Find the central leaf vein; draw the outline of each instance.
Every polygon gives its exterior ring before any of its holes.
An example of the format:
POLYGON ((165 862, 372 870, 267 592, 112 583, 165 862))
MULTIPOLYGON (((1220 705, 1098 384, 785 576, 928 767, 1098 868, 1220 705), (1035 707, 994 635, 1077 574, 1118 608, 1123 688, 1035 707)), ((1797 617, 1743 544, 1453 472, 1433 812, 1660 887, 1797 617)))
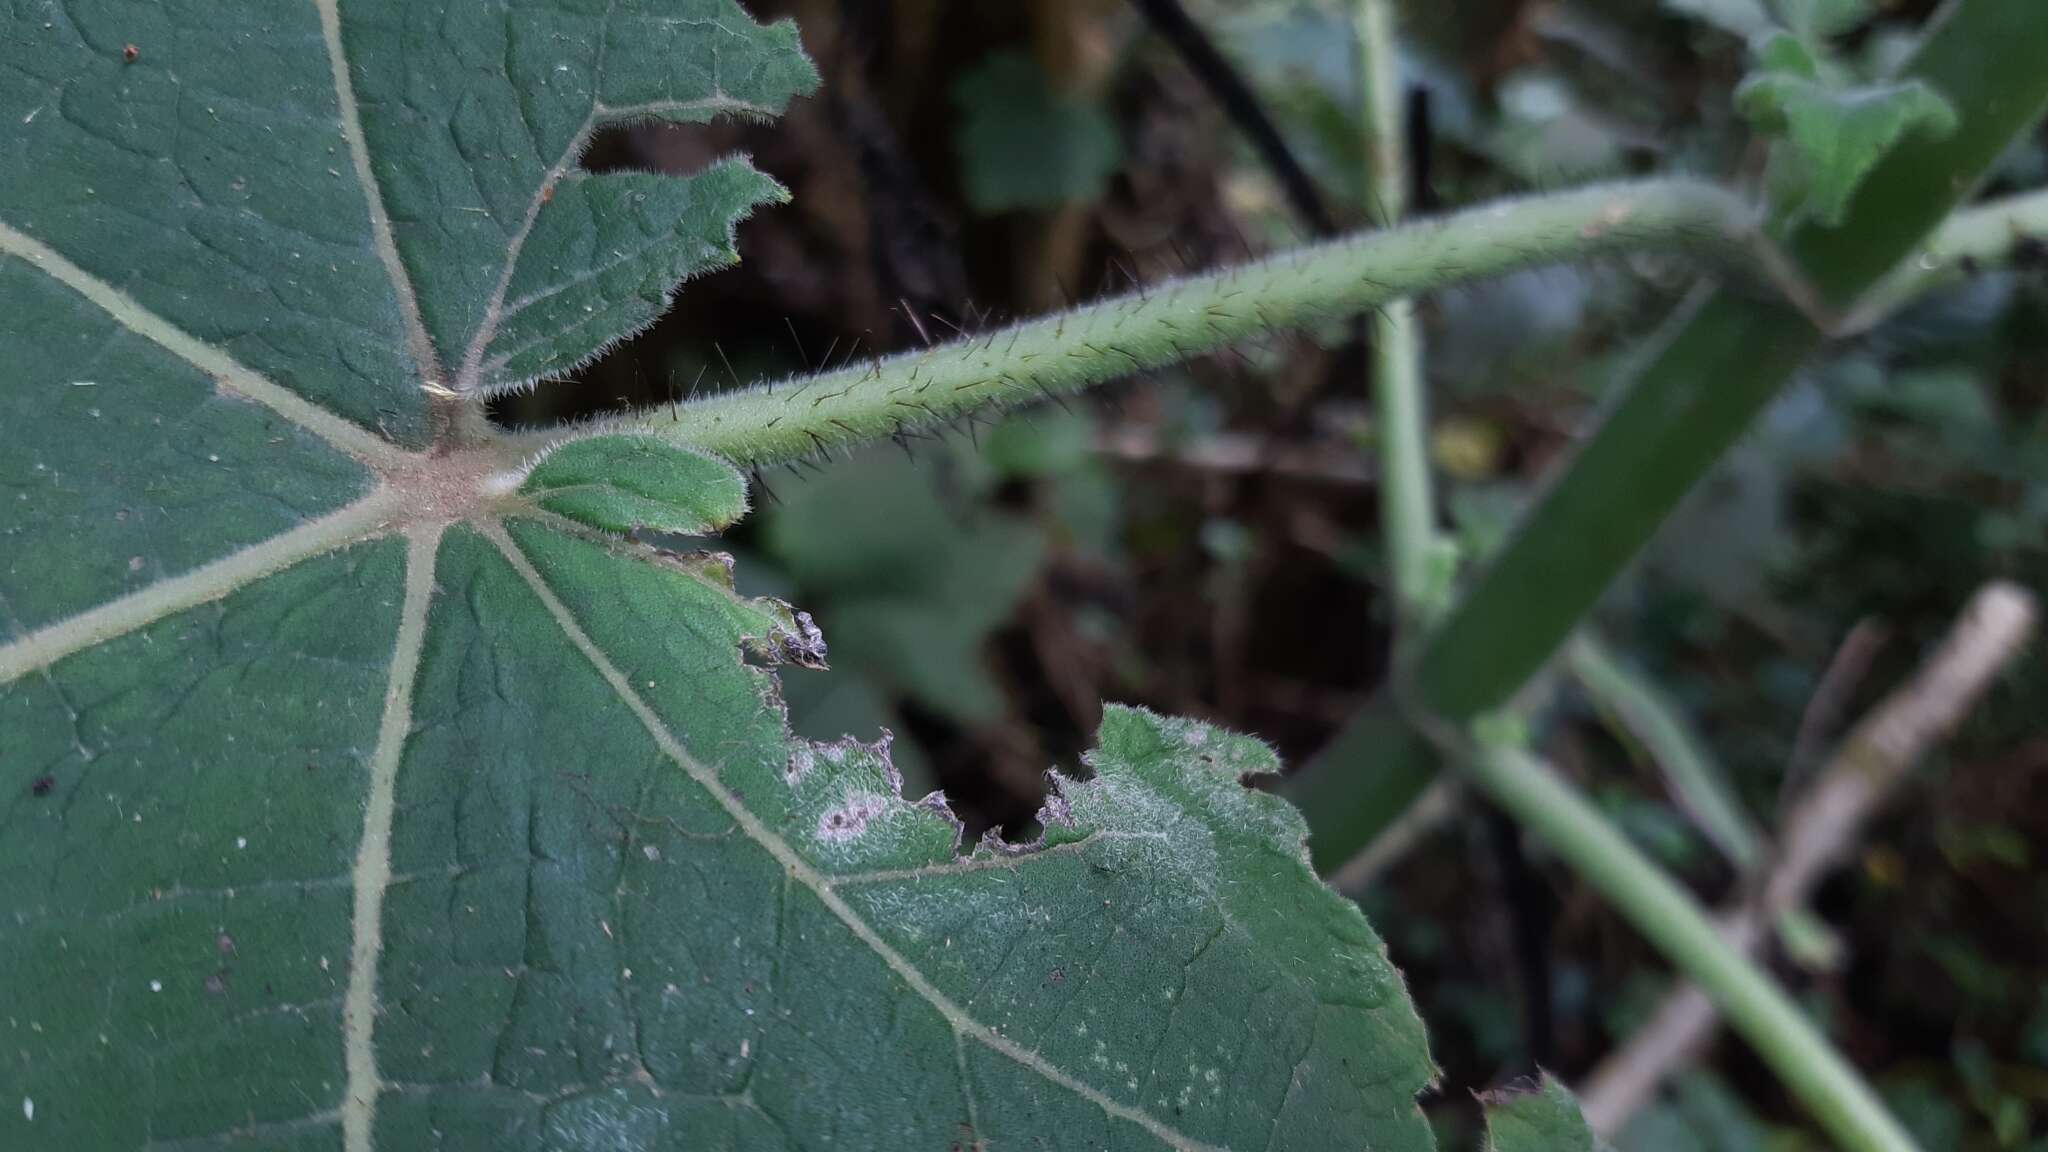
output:
POLYGON ((353 873, 354 894, 350 969, 343 1016, 347 1085, 342 1112, 345 1152, 371 1152, 376 1103, 380 1088, 373 1037, 377 1006, 377 970, 382 951, 383 900, 391 881, 391 838, 395 807, 395 779, 412 723, 414 688, 425 642, 427 620, 433 596, 436 553, 443 529, 441 525, 423 525, 408 531, 404 595, 377 743, 371 762, 363 832, 353 873))
POLYGON ((80 651, 134 632, 182 611, 220 599, 246 585, 311 558, 373 536, 402 510, 403 496, 397 489, 383 485, 360 499, 325 516, 174 577, 168 578, 23 636, 0 647, 0 684, 5 684, 80 651))

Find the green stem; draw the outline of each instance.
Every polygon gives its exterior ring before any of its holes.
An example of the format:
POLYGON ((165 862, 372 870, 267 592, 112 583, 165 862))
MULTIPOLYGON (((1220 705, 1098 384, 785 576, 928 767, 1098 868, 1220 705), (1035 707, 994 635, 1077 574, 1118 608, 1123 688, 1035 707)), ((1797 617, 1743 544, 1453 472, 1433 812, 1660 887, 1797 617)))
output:
MULTIPOLYGON (((917 430, 993 405, 1025 403, 1169 364, 1281 329, 1340 319, 1414 294, 1523 268, 1649 246, 1690 249, 1735 268, 1767 275, 1769 260, 1750 205, 1718 186, 1684 179, 1607 185, 1500 203, 1390 230, 1350 236, 1204 275, 1160 283, 1130 294, 918 351, 855 362, 836 371, 736 391, 573 429, 571 435, 643 430, 715 453, 743 466, 773 463, 917 430)), ((528 437, 540 444, 557 436, 528 437)))
POLYGON ((1677 801, 1741 874, 1748 874, 1762 856, 1762 836, 1733 793, 1721 769, 1678 708, 1651 680, 1613 653, 1593 635, 1582 631, 1566 648, 1566 664, 1591 699, 1612 716, 1623 731, 1641 743, 1666 780, 1677 801))
POLYGON ((1964 280, 1980 270, 2024 258, 2038 260, 2043 245, 2048 243, 2048 188, 2007 197, 1954 213, 1919 251, 1907 259, 1863 299, 1845 326, 1852 330, 1864 330, 1913 297, 1964 280))
POLYGON ((1469 774, 1492 799, 1551 847, 1625 915, 1680 971, 1698 985, 1840 1145, 1855 1152, 1916 1152, 1915 1143, 1782 989, 1721 937, 1698 902, 1622 836, 1594 807, 1538 758, 1512 746, 1482 746, 1469 761, 1469 774))
MULTIPOLYGON (((1428 459, 1429 434, 1420 361, 1421 347, 1411 299, 1389 300, 1372 314, 1372 367, 1381 476, 1380 491, 1381 519, 1398 622, 1397 635, 1405 637, 1427 622, 1433 603, 1431 561, 1437 550, 1435 503, 1428 459)), ((1391 5, 1385 0, 1358 0, 1355 10, 1369 209, 1373 223, 1384 229, 1397 225, 1405 208, 1407 165, 1402 145, 1401 113, 1391 5)))
POLYGON ((1922 272, 1961 278, 1970 272, 1967 262, 1990 264, 2010 260, 2021 246, 2029 241, 2037 254, 2041 245, 2048 242, 2048 188, 1993 200, 1954 214, 1942 225, 1916 264, 1922 272))
POLYGON ((1403 120, 1393 26, 1394 14, 1389 0, 1355 0, 1354 22, 1359 58, 1361 107, 1369 218, 1378 226, 1389 227, 1398 222, 1406 212, 1408 169, 1403 143, 1403 120))
POLYGON ((1380 460, 1380 511, 1392 587, 1398 611, 1398 635, 1418 637, 1433 615, 1442 609, 1449 578, 1437 579, 1432 560, 1440 550, 1429 458, 1429 430, 1421 379, 1419 334, 1412 300, 1405 298, 1388 302, 1375 313, 1372 322, 1375 408, 1378 426, 1375 441, 1380 460))
MULTIPOLYGON (((1688 249, 1762 280, 1778 274, 1746 203, 1714 185, 1682 179, 1601 186, 1493 205, 1392 230, 1335 240, 1238 268, 1177 281, 999 331, 906 354, 864 362, 840 370, 579 427, 573 435, 633 429, 655 430, 746 464, 768 464, 861 440, 877 439, 961 415, 988 404, 1032 401, 1225 347, 1262 332, 1261 311, 1278 325, 1301 324, 1386 304, 1402 291, 1425 292, 1524 268, 1639 247, 1688 249), (1256 305, 1250 283, 1290 277, 1305 281, 1284 300, 1256 305), (1178 318, 1153 306, 1164 292, 1198 316, 1178 318), (1045 344, 1063 345, 1062 331, 1094 346, 1076 345, 1046 357, 1045 344), (932 387, 921 365, 942 366, 947 384, 932 387), (1347 268, 1355 283, 1330 283, 1347 268), (908 384, 910 396, 889 390, 908 384)), ((2018 236, 2047 229, 2048 193, 2017 197, 1961 215, 1929 245, 1930 260, 1941 264, 1968 256, 1987 264, 2015 253, 2018 236)), ((1426 462, 1420 484, 1406 485, 1403 507, 1429 506, 1426 462)), ((506 437, 516 445, 534 449, 563 436, 554 430, 506 437)), ((1938 281, 1917 281, 1900 291, 1901 299, 1938 281)))
MULTIPOLYGON (((2048 27, 2035 0, 1961 0, 1944 8, 1905 71, 1947 95, 1960 117, 1956 132, 1940 139, 1912 136, 1881 160, 1861 186, 1840 228, 1801 227, 1788 242, 1807 312, 1747 292, 1705 286, 1686 301, 1654 345, 1644 368, 1617 396, 1602 425, 1528 514, 1509 543, 1404 665, 1414 703, 1457 726, 1505 704, 1548 661, 1617 574, 1637 556, 1682 497, 1753 421, 1823 338, 1807 316, 1814 311, 1842 311, 1932 236, 1943 217, 1979 183, 2010 142, 2034 123, 2048 97, 2048 27)), ((1382 706, 1347 727, 1324 753, 1286 784, 1286 792, 1310 813, 1318 865, 1339 863, 1374 836, 1430 778, 1419 740, 1385 742, 1382 706), (1345 803, 1345 782, 1384 762, 1368 802, 1345 803)))
MULTIPOLYGON (((1764 837, 1730 786, 1726 774, 1680 707, 1656 682, 1610 650, 1591 633, 1582 631, 1565 649, 1565 662, 1588 696, 1631 738, 1641 743, 1680 806, 1719 849, 1741 876, 1749 878, 1764 860, 1764 837)), ((1803 965, 1822 964, 1839 949, 1828 926, 1806 908, 1795 906, 1778 911, 1775 925, 1790 956, 1803 965)))

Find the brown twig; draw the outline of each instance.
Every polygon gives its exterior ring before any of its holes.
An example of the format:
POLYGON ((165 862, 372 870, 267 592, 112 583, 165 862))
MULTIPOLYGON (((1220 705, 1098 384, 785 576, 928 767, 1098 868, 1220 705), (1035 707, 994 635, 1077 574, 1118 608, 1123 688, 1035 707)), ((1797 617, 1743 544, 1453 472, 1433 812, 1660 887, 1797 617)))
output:
MULTIPOLYGON (((1777 851, 1758 894, 1723 915, 1720 931, 1736 949, 1751 954, 1761 946, 1768 926, 1784 911, 1801 903, 1829 867, 1853 846, 1866 819, 1894 793, 1926 751, 1951 730, 2022 647, 2034 626, 2037 609, 2031 593, 2002 580, 1980 588, 1938 647, 1909 681, 1879 704, 1850 733, 1785 820, 1777 851)), ((1714 1033, 1718 1014, 1703 992, 1689 983, 1670 994, 1647 1024, 1596 1069, 1579 1095, 1587 1117, 1597 1132, 1612 1136, 1648 1101, 1671 1072, 1697 1054, 1714 1033)))

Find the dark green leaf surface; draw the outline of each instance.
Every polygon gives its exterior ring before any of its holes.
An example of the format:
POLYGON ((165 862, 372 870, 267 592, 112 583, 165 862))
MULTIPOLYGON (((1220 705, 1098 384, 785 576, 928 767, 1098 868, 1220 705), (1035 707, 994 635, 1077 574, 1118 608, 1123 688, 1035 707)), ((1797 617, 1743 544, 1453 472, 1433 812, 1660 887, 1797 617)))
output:
POLYGON ((686 180, 632 172, 591 175, 574 167, 591 134, 601 125, 650 119, 700 123, 721 114, 769 115, 816 83, 789 24, 758 28, 729 0, 640 2, 389 3, 342 5, 339 26, 367 148, 424 327, 450 385, 461 391, 508 387, 565 372, 615 338, 654 320, 680 277, 733 261, 730 224, 757 204, 783 195, 777 186, 742 161, 720 163, 686 180))
POLYGON ((728 464, 637 437, 588 437, 537 458, 476 432, 482 395, 564 369, 654 315, 682 279, 731 258, 732 221, 780 190, 737 160, 685 179, 575 170, 589 133, 616 119, 772 112, 813 82, 790 27, 754 25, 731 0, 526 0, 508 5, 314 0, 63 5, 23 0, 0 19, 0 348, 12 370, 0 402, 0 1149, 553 1149, 1429 1147, 1413 1098, 1432 1073, 1418 1020, 1373 931, 1307 869, 1298 814, 1241 779, 1275 767, 1262 745, 1196 724, 1112 709, 1087 782, 1059 781, 1038 844, 963 846, 942 801, 904 799, 885 746, 793 739, 771 665, 818 663, 823 647, 801 613, 734 593, 723 557, 673 555, 621 539, 636 528, 712 532, 745 511, 745 486, 728 464))

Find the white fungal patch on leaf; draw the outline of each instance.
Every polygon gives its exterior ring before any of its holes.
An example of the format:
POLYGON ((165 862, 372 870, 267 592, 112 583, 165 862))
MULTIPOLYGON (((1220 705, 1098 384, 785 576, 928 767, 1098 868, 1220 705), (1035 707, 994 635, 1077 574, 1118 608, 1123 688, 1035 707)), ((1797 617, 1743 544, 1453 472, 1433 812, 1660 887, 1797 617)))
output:
POLYGON ((786 771, 786 780, 790 786, 795 787, 815 766, 817 758, 812 743, 805 741, 792 741, 786 771))
POLYGON ((887 811, 889 801, 879 795, 861 794, 850 799, 848 803, 827 812, 818 818, 817 835, 820 840, 831 842, 842 842, 858 839, 866 833, 869 823, 879 818, 887 811))
POLYGON ((794 741, 784 778, 789 788, 792 821, 804 831, 797 846, 819 866, 830 872, 859 872, 908 859, 937 865, 958 857, 962 827, 938 793, 913 801, 904 798, 902 777, 889 757, 891 736, 886 730, 872 744, 851 738, 819 743, 794 741))

